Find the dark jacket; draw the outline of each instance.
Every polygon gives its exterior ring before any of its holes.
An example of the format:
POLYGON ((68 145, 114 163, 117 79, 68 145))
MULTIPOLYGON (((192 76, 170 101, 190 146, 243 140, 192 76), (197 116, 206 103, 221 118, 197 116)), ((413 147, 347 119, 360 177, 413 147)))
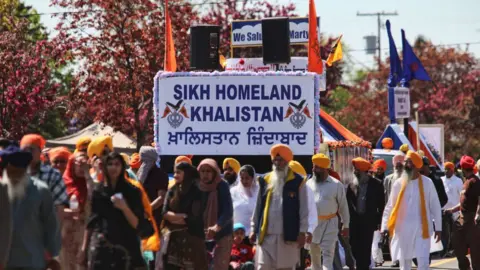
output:
POLYGON ((442 208, 447 204, 448 200, 448 196, 447 196, 443 182, 436 174, 433 173, 429 175, 429 177, 432 181, 436 189, 440 203, 440 204, 442 208))
POLYGON ((350 214, 350 228, 354 228, 358 225, 355 224, 365 224, 373 230, 377 230, 381 223, 385 204, 384 188, 382 183, 377 178, 370 177, 367 188, 366 199, 366 206, 364 214, 359 214, 357 210, 357 188, 353 184, 349 184, 346 195, 350 214))
POLYGON ((218 217, 217 224, 222 228, 215 236, 215 240, 219 240, 225 236, 233 234, 233 204, 230 192, 230 187, 227 181, 223 180, 217 185, 218 201, 218 217))
MULTIPOLYGON (((206 202, 206 195, 204 192, 200 191, 197 185, 193 184, 188 193, 183 196, 180 201, 179 210, 176 211, 171 209, 171 201, 177 189, 179 188, 178 185, 173 186, 167 193, 166 195, 161 214, 163 215, 170 211, 177 213, 186 214, 187 216, 185 221, 187 226, 187 230, 190 235, 205 239, 205 232, 203 218, 206 202)), ((165 226, 170 227, 169 222, 165 220, 165 226)))
MULTIPOLYGON (((283 188, 283 201, 282 205, 284 234, 284 240, 293 242, 297 241, 298 236, 300 232, 300 210, 299 189, 304 182, 304 178, 290 170, 283 188)), ((257 203, 260 203, 261 207, 256 207, 256 211, 260 211, 254 214, 257 219, 255 231, 259 238, 260 245, 266 232, 261 230, 264 219, 265 207, 270 206, 267 202, 268 192, 267 188, 268 186, 270 174, 268 174, 263 177, 258 178, 260 186, 257 203)))

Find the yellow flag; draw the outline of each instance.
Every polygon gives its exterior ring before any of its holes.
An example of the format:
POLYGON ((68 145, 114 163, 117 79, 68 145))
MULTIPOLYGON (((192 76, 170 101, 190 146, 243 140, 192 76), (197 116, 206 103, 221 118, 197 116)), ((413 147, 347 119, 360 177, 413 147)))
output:
POLYGON ((331 51, 327 60, 326 63, 328 66, 332 66, 333 63, 338 61, 342 59, 343 58, 343 54, 341 42, 341 39, 343 35, 341 35, 337 40, 331 51))
POLYGON ((225 68, 226 64, 226 58, 222 55, 220 55, 219 58, 220 66, 221 64, 222 68, 225 68))

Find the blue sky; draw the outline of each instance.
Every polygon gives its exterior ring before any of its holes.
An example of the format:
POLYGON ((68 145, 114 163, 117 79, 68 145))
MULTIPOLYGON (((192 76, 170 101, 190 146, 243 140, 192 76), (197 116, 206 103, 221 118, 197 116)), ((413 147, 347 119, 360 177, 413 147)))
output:
MULTIPOLYGON (((397 11, 399 16, 383 17, 383 23, 387 18, 391 20, 393 34, 399 49, 401 43, 400 29, 403 28, 406 32, 407 39, 412 43, 417 36, 422 34, 437 45, 476 43, 469 46, 469 51, 474 53, 475 57, 480 58, 480 17, 478 13, 480 9, 480 0, 464 0, 458 1, 442 0, 351 0, 335 1, 315 0, 317 13, 321 18, 321 31, 328 35, 337 36, 343 33, 343 41, 352 51, 344 56, 354 63, 358 67, 366 66, 372 68, 375 64, 372 55, 365 55, 365 43, 364 36, 377 33, 377 17, 358 17, 356 12, 369 13, 382 11, 389 12, 397 11)), ((33 6, 40 14, 60 11, 54 7, 49 7, 49 0, 23 0, 27 4, 33 6)), ((292 2, 296 4, 298 14, 305 17, 308 13, 308 0, 278 0, 270 2, 284 4, 292 2)), ((382 58, 388 57, 388 41, 385 28, 382 28, 382 58)), ((40 18, 51 32, 58 21, 47 15, 40 18)), ((460 49, 466 49, 466 45, 457 45, 460 49)))

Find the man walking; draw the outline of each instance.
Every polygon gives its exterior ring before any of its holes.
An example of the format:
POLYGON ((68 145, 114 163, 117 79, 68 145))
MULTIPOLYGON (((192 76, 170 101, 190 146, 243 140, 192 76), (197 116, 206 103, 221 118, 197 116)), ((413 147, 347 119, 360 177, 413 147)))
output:
POLYGON ((313 167, 313 177, 307 181, 307 186, 313 190, 318 216, 318 224, 313 233, 313 237, 311 245, 312 270, 332 270, 336 244, 338 239, 339 225, 339 220, 337 217, 337 212, 339 213, 344 226, 342 232, 342 237, 348 237, 350 219, 344 185, 334 178, 329 176, 328 170, 330 167, 330 159, 323 154, 317 154, 312 157, 313 167))

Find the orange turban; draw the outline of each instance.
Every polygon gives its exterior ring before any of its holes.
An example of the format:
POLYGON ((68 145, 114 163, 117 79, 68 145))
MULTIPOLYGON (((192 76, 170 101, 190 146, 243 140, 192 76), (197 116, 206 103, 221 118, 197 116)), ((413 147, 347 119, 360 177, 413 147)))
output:
POLYGON ((380 159, 376 160, 373 164, 373 171, 376 172, 378 168, 382 167, 381 168, 384 170, 382 171, 386 171, 387 167, 387 165, 386 161, 382 159, 380 159))
POLYGON ((291 162, 289 161, 293 160, 293 153, 289 146, 288 146, 284 144, 277 144, 273 146, 270 151, 271 158, 273 161, 277 155, 279 156, 287 162, 291 162))
POLYGON ((194 155, 184 155, 190 159, 192 159, 194 155))
POLYGON ((227 165, 237 174, 238 174, 241 166, 239 162, 239 161, 235 160, 237 159, 231 158, 225 158, 223 162, 223 169, 225 169, 227 165))
POLYGON ((23 136, 23 137, 20 142, 20 147, 23 148, 26 146, 30 145, 34 145, 42 149, 45 147, 46 142, 44 138, 40 135, 36 134, 30 134, 23 136))
POLYGON ((61 158, 68 161, 71 155, 71 153, 68 148, 64 147, 58 147, 51 149, 48 153, 50 158, 50 162, 51 160, 52 162, 58 158, 61 158))
POLYGON ((361 171, 366 172, 370 170, 371 166, 370 162, 360 157, 359 157, 352 159, 352 163, 355 168, 361 171))
POLYGON ((421 156, 417 153, 413 151, 409 150, 406 155, 406 160, 411 160, 414 166, 418 169, 422 168, 423 166, 423 162, 421 156))
POLYGON ((137 153, 133 153, 130 159, 129 166, 133 169, 139 169, 142 163, 141 158, 140 160, 140 155, 137 153))
POLYGON ((312 155, 312 160, 313 164, 321 168, 326 169, 330 168, 330 162, 331 164, 329 157, 322 153, 320 153, 313 156, 312 155))
POLYGON ((291 170, 295 173, 300 175, 304 177, 308 176, 307 175, 305 168, 298 162, 294 160, 293 160, 289 162, 289 166, 291 170))
POLYGON ((175 160, 175 165, 181 163, 181 162, 185 162, 191 165, 192 165, 192 163, 191 159, 186 156, 178 156, 175 160))
POLYGON ((88 146, 91 142, 92 141, 90 137, 81 137, 81 138, 77 140, 76 145, 76 151, 79 151, 86 152, 88 148, 88 146))
POLYGON ((113 138, 110 136, 104 136, 96 138, 89 144, 87 151, 89 159, 90 158, 92 158, 95 154, 97 157, 101 157, 105 147, 108 147, 110 151, 113 151, 113 138))
POLYGON ((446 162, 444 165, 444 166, 446 170, 450 169, 453 170, 455 169, 455 165, 451 162, 446 162))
POLYGON ((392 139, 388 137, 387 137, 383 139, 382 140, 382 147, 385 149, 393 149, 394 143, 392 139))

